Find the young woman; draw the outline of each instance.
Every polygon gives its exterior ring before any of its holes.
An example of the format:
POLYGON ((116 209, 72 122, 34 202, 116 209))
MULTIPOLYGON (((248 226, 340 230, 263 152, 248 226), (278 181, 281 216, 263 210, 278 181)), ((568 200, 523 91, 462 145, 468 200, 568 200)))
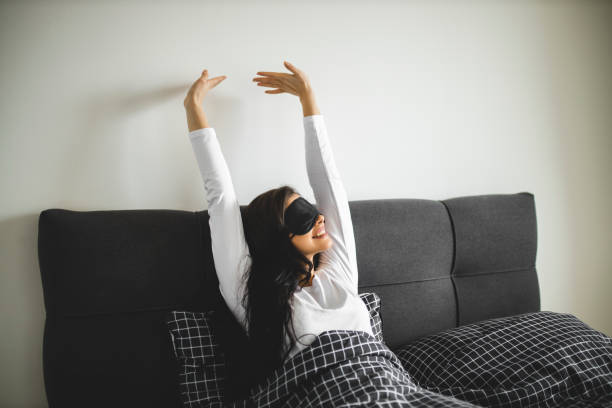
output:
POLYGON ((207 69, 192 85, 184 101, 187 117, 190 139, 204 183, 209 216, 213 254, 221 295, 236 318, 243 326, 263 371, 268 373, 305 348, 323 331, 337 329, 362 330, 373 335, 367 308, 358 295, 358 275, 353 227, 346 193, 336 166, 323 117, 316 104, 313 89, 305 73, 286 61, 285 66, 291 73, 259 72, 253 80, 260 86, 276 88, 264 91, 269 94, 289 93, 298 97, 302 106, 305 135, 305 155, 308 178, 317 204, 312 205, 290 186, 284 186, 264 192, 251 201, 246 209, 244 226, 229 171, 221 151, 215 130, 209 123, 202 107, 204 96, 227 76, 208 77, 207 69))

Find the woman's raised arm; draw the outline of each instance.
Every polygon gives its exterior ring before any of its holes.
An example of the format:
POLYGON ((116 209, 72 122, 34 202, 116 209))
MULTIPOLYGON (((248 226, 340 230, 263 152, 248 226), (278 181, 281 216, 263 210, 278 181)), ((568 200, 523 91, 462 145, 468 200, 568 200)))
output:
POLYGON ((303 122, 305 133, 305 152, 307 172, 310 184, 314 194, 317 208, 322 212, 325 218, 325 230, 333 242, 332 246, 321 254, 321 262, 331 266, 326 272, 334 275, 356 294, 358 293, 358 275, 354 234, 347 196, 340 175, 336 166, 323 117, 318 108, 310 82, 304 73, 291 64, 285 62, 285 66, 294 74, 267 72, 257 72, 265 78, 254 78, 260 85, 278 88, 274 90, 267 90, 266 93, 290 93, 298 96, 302 104, 303 116, 303 122))
POLYGON ((325 229, 334 244, 321 254, 321 261, 325 264, 329 263, 332 268, 326 269, 326 273, 334 274, 347 283, 356 296, 358 292, 358 274, 354 233, 347 195, 340 175, 336 165, 323 115, 316 114, 303 117, 305 136, 305 151, 306 165, 309 182, 313 191, 317 207, 325 217, 325 229))
POLYGON ((246 329, 245 312, 241 302, 243 293, 242 278, 246 269, 249 252, 245 238, 239 204, 236 198, 235 192, 229 170, 221 150, 214 128, 210 127, 201 106, 203 98, 207 91, 218 84, 225 77, 218 77, 208 80, 206 69, 200 78, 195 82, 185 100, 185 104, 189 129, 189 136, 203 181, 208 209, 213 257, 221 294, 239 323, 246 329))

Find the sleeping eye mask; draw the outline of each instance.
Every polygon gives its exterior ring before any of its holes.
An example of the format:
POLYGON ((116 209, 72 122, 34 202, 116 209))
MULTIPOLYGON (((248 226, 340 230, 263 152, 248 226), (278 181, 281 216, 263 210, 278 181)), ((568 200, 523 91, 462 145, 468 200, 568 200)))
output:
POLYGON ((288 228, 290 232, 296 235, 302 235, 307 233, 312 229, 316 222, 320 213, 318 209, 302 197, 299 197, 290 204, 285 211, 284 218, 285 224, 288 228))

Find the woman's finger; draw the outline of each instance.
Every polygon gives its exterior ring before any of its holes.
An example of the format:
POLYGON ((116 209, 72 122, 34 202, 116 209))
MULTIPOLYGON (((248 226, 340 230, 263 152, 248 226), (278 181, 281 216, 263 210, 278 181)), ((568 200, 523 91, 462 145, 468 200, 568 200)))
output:
POLYGON ((254 82, 265 83, 269 83, 274 82, 278 83, 285 82, 285 81, 281 79, 267 78, 254 78, 253 80, 254 82))
POLYGON ((277 88, 281 88, 283 87, 278 84, 264 83, 258 83, 258 86, 270 87, 277 88))
POLYGON ((264 80, 256 81, 261 84, 274 85, 280 85, 285 83, 283 82, 278 80, 274 80, 268 79, 269 80, 264 80))
POLYGON ((260 78, 262 79, 258 79, 254 81, 260 83, 273 84, 283 84, 288 82, 282 79, 268 78, 260 78))
POLYGON ((286 77, 292 75, 287 73, 273 72, 257 72, 257 75, 265 76, 280 77, 286 77))
POLYGON ((286 61, 284 61, 284 65, 292 72, 299 77, 302 77, 303 73, 303 72, 292 64, 286 61))
POLYGON ((274 94, 284 93, 286 91, 284 91, 280 89, 277 89, 273 90, 266 90, 265 93, 274 94))
POLYGON ((219 76, 212 78, 208 80, 211 85, 211 87, 213 87, 220 83, 222 81, 228 77, 224 76, 219 76))

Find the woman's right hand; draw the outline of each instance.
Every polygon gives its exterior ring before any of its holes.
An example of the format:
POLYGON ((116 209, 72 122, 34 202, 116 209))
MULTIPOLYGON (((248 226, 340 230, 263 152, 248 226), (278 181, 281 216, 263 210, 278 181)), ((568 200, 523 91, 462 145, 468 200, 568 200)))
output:
POLYGON ((225 79, 228 77, 223 75, 212 78, 208 78, 208 70, 204 69, 201 74, 201 75, 191 86, 184 100, 184 104, 185 108, 193 106, 201 106, 204 98, 207 93, 225 79))

